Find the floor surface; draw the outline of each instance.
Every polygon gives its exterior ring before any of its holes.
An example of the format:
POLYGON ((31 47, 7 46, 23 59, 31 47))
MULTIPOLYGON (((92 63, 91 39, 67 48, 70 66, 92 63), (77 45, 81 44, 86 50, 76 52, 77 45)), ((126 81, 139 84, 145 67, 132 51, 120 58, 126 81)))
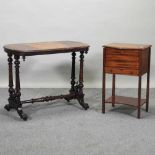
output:
MULTIPOLYGON (((155 153, 155 89, 151 89, 150 96, 150 108, 148 114, 142 109, 142 119, 136 119, 137 111, 133 108, 128 106, 118 105, 114 108, 109 104, 106 105, 106 114, 101 114, 101 89, 85 89, 85 101, 90 105, 90 109, 86 111, 81 108, 77 101, 73 100, 69 103, 64 100, 59 100, 47 103, 39 103, 24 105, 23 111, 29 115, 29 120, 25 122, 21 120, 15 111, 6 112, 3 107, 7 102, 8 94, 7 89, 0 89, 0 155, 154 155, 155 153)), ((28 99, 32 97, 36 97, 60 94, 69 91, 66 89, 22 89, 23 99, 28 99)), ((137 89, 117 89, 117 95, 137 96, 137 89)), ((107 97, 112 92, 109 88, 107 91, 107 97)), ((145 91, 143 91, 143 97, 145 97, 145 91)), ((144 105, 143 109, 145 109, 144 105)))

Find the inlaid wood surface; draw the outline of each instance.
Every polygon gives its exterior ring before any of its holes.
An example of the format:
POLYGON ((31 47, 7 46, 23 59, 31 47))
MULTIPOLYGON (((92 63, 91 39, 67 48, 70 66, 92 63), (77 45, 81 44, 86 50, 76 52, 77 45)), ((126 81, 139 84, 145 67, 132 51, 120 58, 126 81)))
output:
POLYGON ((50 54, 61 53, 72 52, 76 51, 77 52, 84 51, 88 51, 89 45, 84 43, 71 41, 55 41, 53 42, 46 42, 30 43, 12 44, 5 45, 4 48, 5 52, 14 54, 19 55, 25 56, 36 55, 50 54))

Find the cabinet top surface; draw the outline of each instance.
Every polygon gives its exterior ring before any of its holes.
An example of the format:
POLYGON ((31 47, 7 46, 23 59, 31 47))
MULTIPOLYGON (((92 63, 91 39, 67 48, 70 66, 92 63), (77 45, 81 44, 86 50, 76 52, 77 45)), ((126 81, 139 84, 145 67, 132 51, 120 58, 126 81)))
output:
POLYGON ((141 44, 137 44, 123 43, 111 43, 106 45, 102 46, 105 47, 106 47, 118 49, 130 49, 141 50, 146 49, 151 47, 151 45, 141 44))
POLYGON ((46 42, 28 43, 10 44, 4 46, 4 50, 7 52, 20 55, 34 55, 45 54, 62 53, 76 51, 85 50, 89 48, 89 45, 84 43, 72 41, 54 41, 52 42, 46 42))

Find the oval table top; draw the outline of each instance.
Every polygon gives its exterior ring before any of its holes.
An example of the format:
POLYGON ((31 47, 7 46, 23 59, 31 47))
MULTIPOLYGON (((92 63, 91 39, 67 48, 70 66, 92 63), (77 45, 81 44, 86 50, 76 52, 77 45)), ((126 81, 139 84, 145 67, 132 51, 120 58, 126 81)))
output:
POLYGON ((89 45, 84 43, 73 41, 52 41, 50 42, 44 42, 28 43, 10 44, 4 46, 4 48, 5 52, 10 53, 15 55, 28 56, 37 55, 52 54, 63 53, 74 52, 78 52, 82 51, 87 52, 89 48, 89 45))

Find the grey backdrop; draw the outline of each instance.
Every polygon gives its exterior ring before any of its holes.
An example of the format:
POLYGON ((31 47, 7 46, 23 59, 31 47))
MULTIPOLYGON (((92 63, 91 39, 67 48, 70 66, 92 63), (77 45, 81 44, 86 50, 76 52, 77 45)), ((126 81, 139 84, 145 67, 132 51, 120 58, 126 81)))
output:
MULTIPOLYGON (((102 45, 112 42, 148 43, 153 45, 152 50, 151 77, 151 87, 155 87, 155 83, 153 80, 155 76, 154 70, 155 66, 155 61, 154 63, 155 56, 154 52, 155 48, 155 24, 154 20, 155 10, 155 1, 153 0, 101 0, 43 0, 27 0, 23 1, 19 0, 0 0, 0 47, 1 51, 0 62, 0 87, 7 87, 7 58, 2 48, 4 44, 12 43, 25 42, 47 41, 58 40, 70 40, 86 42, 91 45, 89 53, 86 57, 85 62, 85 87, 101 87, 102 71, 102 45)), ((70 67, 71 63, 69 54, 63 55, 28 57, 25 62, 22 62, 21 73, 21 87, 69 87, 70 73, 70 67)), ((134 77, 125 77, 121 76, 117 83, 117 87, 137 87, 137 79, 134 77)), ((110 76, 108 76, 107 88, 111 86, 110 76)), ((145 80, 142 87, 145 87, 145 80)))

